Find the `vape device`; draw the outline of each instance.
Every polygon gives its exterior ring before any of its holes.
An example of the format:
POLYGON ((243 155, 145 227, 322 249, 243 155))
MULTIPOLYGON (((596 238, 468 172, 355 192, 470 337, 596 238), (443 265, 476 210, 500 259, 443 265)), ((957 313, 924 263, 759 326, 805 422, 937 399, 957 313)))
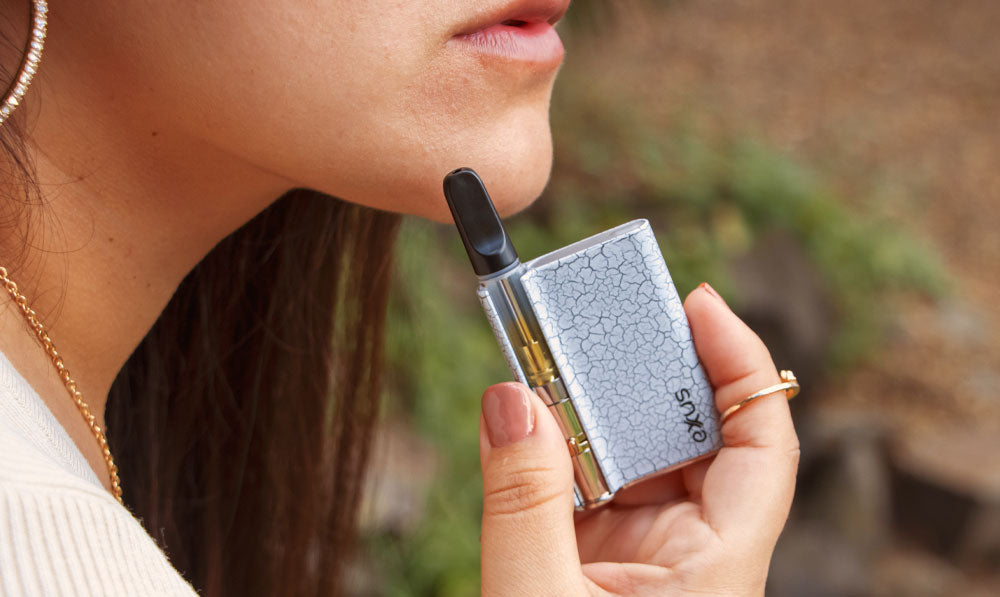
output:
POLYGON ((573 460, 577 509, 589 509, 607 502, 622 488, 714 453, 722 446, 713 391, 698 360, 683 307, 647 220, 635 220, 522 264, 482 182, 474 171, 462 168, 446 176, 443 190, 478 279, 478 296, 514 377, 534 390, 550 408, 561 428, 573 460))

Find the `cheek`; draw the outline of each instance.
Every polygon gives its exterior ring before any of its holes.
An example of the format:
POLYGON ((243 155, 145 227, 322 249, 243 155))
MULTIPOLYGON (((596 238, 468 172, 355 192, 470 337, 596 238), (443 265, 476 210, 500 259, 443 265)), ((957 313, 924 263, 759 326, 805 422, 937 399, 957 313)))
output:
POLYGON ((249 2, 239 11, 223 2, 202 3, 181 17, 164 9, 163 19, 183 19, 171 27, 157 28, 153 23, 144 40, 160 40, 155 53, 174 56, 169 63, 152 61, 136 69, 136 77, 147 76, 152 112, 235 156, 288 179, 291 184, 311 187, 360 204, 442 220, 450 219, 441 191, 442 176, 461 165, 476 168, 487 182, 500 211, 507 213, 520 209, 538 196, 546 183, 551 163, 551 141, 547 114, 553 76, 494 72, 446 44, 463 7, 453 0, 421 2, 249 2))

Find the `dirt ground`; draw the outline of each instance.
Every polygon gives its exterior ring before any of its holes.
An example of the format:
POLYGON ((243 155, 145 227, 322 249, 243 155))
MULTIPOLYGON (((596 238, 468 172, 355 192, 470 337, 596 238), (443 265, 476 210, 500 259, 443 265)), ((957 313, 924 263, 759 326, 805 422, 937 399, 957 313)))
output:
MULTIPOLYGON (((656 18, 622 16, 614 33, 595 48, 574 48, 596 67, 621 71, 622 82, 662 108, 664 119, 697 111, 719 127, 752 133, 806 161, 832 180, 850 206, 863 214, 876 188, 879 206, 937 253, 953 281, 952 291, 943 300, 913 300, 871 308, 887 309, 895 326, 872 360, 848 378, 803 392, 803 399, 813 401, 819 417, 835 417, 852 412, 875 418, 885 430, 894 464, 917 477, 969 498, 989 510, 990 530, 980 530, 978 541, 1000 551, 1000 348, 997 341, 1000 292, 1000 3, 995 0, 932 1, 928 0, 685 0, 660 3, 656 18), (656 56, 656 68, 618 69, 623 56, 643 63, 656 56)), ((1000 590, 995 570, 971 573, 949 561, 949 554, 929 562, 894 540, 873 583, 841 594, 948 594, 954 591, 1000 590), (905 576, 913 583, 892 584, 905 576)))

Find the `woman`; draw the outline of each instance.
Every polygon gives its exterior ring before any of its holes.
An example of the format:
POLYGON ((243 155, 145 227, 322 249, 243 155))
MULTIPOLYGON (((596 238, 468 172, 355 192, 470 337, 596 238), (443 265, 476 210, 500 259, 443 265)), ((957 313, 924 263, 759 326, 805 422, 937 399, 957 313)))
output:
MULTIPOLYGON (((542 193, 552 162, 547 107, 563 48, 551 27, 565 11, 569 0, 252 2, 107 2, 88 0, 35 5, 36 16, 48 17, 43 64, 24 45, 26 0, 3 0, 3 56, 16 107, 0 128, 6 165, 0 258, 9 299, 0 314, 0 592, 8 594, 204 594, 330 594, 338 589, 350 547, 373 419, 389 257, 399 212, 447 222, 449 215, 439 187, 443 175, 459 165, 479 169, 502 213, 518 211, 542 193), (19 65, 24 57, 37 74, 27 92, 19 65), (118 504, 117 465, 128 509, 118 504), (111 450, 101 442, 106 419, 111 450)), ((798 449, 786 402, 771 394, 725 421, 726 448, 714 458, 624 492, 614 504, 574 522, 571 469, 558 428, 536 396, 507 382, 485 390, 481 428, 485 499, 482 535, 483 594, 496 595, 664 594, 669 593, 759 594, 792 496, 798 449)), ((698 350, 724 410, 779 380, 767 351, 706 284, 685 301, 698 350)))

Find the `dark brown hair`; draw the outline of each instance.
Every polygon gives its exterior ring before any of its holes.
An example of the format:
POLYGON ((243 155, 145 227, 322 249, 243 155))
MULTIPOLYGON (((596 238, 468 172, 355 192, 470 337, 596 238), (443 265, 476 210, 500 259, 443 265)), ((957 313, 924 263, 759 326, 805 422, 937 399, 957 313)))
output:
POLYGON ((343 565, 350 553, 379 392, 378 374, 393 244, 400 216, 354 205, 307 190, 293 190, 217 246, 185 279, 159 319, 120 373, 110 394, 106 415, 110 442, 121 468, 126 501, 153 536, 162 542, 172 562, 205 595, 329 595, 337 592, 343 565))
MULTIPOLYGON (((302 189, 291 191, 216 246, 188 276, 114 382, 106 409, 109 442, 121 471, 126 504, 164 548, 172 562, 203 595, 333 595, 339 593, 343 568, 353 547, 357 513, 372 432, 378 410, 380 358, 393 248, 400 217, 302 189)), ((42 201, 19 121, 34 98, 0 128, 0 160, 6 204, 0 222, 2 229, 23 234, 34 211, 24 208, 42 201)), ((28 257, 26 239, 6 240, 10 268, 28 257)), ((3 64, 24 46, 0 36, 3 64)), ((0 66, 0 81, 12 76, 0 66)))

